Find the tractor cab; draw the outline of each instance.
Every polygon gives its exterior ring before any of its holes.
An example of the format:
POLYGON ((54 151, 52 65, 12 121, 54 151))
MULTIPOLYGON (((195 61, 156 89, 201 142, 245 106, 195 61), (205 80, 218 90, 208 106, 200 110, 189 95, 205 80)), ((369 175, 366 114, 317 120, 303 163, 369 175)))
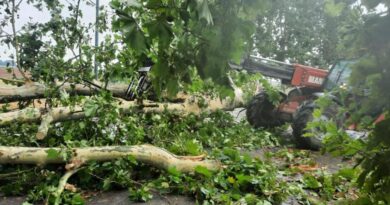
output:
POLYGON ((350 76, 352 72, 351 66, 355 63, 356 63, 356 61, 352 61, 344 60, 345 61, 340 61, 333 65, 323 85, 324 89, 329 91, 337 87, 339 87, 346 88, 350 76))

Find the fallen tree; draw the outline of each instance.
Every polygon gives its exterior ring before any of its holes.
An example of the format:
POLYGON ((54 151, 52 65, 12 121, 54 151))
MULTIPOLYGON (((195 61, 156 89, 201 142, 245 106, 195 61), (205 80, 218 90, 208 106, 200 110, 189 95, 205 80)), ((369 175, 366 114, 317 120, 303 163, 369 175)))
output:
POLYGON ((68 163, 63 157, 58 154, 55 156, 49 156, 48 152, 60 153, 67 152, 72 153, 71 162, 66 169, 72 169, 72 163, 78 162, 80 164, 90 161, 108 161, 117 159, 128 156, 133 156, 138 161, 162 169, 166 170, 171 167, 175 167, 179 171, 184 173, 193 172, 197 166, 201 166, 211 170, 217 170, 221 168, 221 164, 214 160, 205 160, 205 155, 197 156, 177 156, 161 148, 150 145, 136 145, 132 146, 114 146, 100 147, 70 148, 45 148, 23 147, 14 147, 0 146, 0 164, 35 164, 41 166, 47 164, 53 164, 68 163))
MULTIPOLYGON (((69 120, 81 119, 86 117, 84 106, 75 106, 73 107, 55 107, 50 109, 42 108, 28 108, 4 113, 0 113, 0 126, 5 126, 11 123, 18 123, 37 122, 41 121, 41 124, 36 135, 38 140, 44 139, 47 134, 51 123, 69 120)), ((201 99, 194 97, 187 97, 183 103, 158 103, 145 100, 140 103, 136 101, 125 101, 119 100, 116 106, 120 109, 123 114, 131 112, 137 109, 144 112, 162 112, 165 110, 182 115, 193 113, 199 113, 203 111, 214 111, 220 109, 231 109, 234 107, 230 101, 224 101, 217 98, 204 100, 204 104, 200 106, 199 100, 201 99)))
MULTIPOLYGON (((121 98, 127 100, 127 93, 129 85, 124 83, 107 83, 107 85, 103 82, 95 81, 91 82, 87 81, 85 84, 75 83, 62 82, 56 81, 53 86, 58 90, 62 90, 70 94, 74 94, 81 95, 90 96, 97 93, 100 90, 106 90, 112 93, 114 97, 121 98)), ((6 103, 19 101, 24 100, 28 100, 44 98, 46 93, 51 90, 49 87, 41 83, 37 82, 28 81, 21 86, 17 86, 4 84, 0 84, 0 103, 6 103)), ((233 80, 230 75, 228 75, 229 83, 233 89, 235 94, 235 98, 234 102, 243 103, 243 93, 242 89, 235 85, 233 80)), ((0 80, 7 81, 7 79, 0 79, 0 80)))
MULTIPOLYGON (((48 112, 46 108, 27 108, 10 112, 0 113, 0 126, 4 126, 13 123, 18 122, 22 123, 39 121, 50 116, 50 120, 44 120, 50 123, 55 122, 84 118, 85 116, 84 108, 81 106, 76 106, 72 107, 54 107, 48 112)), ((225 102, 218 99, 212 99, 214 100, 206 101, 208 106, 204 108, 197 103, 196 101, 192 102, 187 101, 183 103, 158 103, 151 101, 143 101, 142 103, 138 103, 135 101, 126 102, 128 101, 120 101, 117 105, 121 110, 124 114, 129 112, 137 108, 145 112, 161 112, 167 110, 178 114, 199 113, 203 111, 214 111, 218 109, 231 109, 230 104, 225 102)))
POLYGON ((89 161, 105 161, 116 160, 124 157, 131 156, 138 161, 155 167, 160 169, 167 170, 170 168, 174 168, 178 171, 184 173, 194 172, 196 168, 200 166, 212 170, 219 170, 222 166, 218 161, 205 159, 205 155, 195 156, 178 156, 171 153, 164 149, 150 145, 136 145, 132 146, 113 146, 99 147, 67 148, 45 148, 23 147, 14 147, 0 146, 0 164, 34 164, 40 166, 47 164, 54 164, 67 163, 65 167, 67 171, 60 180, 57 188, 53 195, 56 198, 54 204, 60 204, 60 197, 66 185, 69 178, 78 171, 83 164, 89 161), (71 153, 70 160, 68 161, 58 153, 71 153), (49 152, 57 154, 49 155, 49 152))
MULTIPOLYGON (((41 83, 35 82, 28 82, 21 86, 0 85, 0 103, 14 102, 15 101, 36 99, 43 98, 45 94, 49 91, 48 87, 41 83)), ((63 82, 56 82, 55 84, 58 88, 67 92, 71 94, 86 95, 91 95, 95 93, 100 89, 104 89, 109 91, 116 97, 122 98, 126 98, 126 92, 129 84, 119 83, 109 83, 105 87, 103 82, 95 82, 84 84, 74 84, 63 82)))

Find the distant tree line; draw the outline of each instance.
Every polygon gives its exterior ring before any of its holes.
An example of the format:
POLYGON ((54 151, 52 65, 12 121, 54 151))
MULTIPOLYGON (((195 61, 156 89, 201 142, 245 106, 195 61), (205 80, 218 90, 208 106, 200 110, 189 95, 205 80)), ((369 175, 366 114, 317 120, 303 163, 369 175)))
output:
POLYGON ((14 61, 12 60, 0 60, 0 67, 14 67, 15 65, 14 61))

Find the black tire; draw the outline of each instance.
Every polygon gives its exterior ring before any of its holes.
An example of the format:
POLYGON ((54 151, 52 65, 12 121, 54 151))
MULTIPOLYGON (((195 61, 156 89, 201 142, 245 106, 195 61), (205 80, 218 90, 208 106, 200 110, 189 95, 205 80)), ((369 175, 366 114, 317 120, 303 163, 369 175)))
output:
POLYGON ((278 114, 276 108, 268 98, 267 94, 264 92, 260 92, 260 93, 253 97, 247 106, 246 114, 249 124, 256 128, 264 127, 265 128, 270 128, 278 126, 282 124, 282 123, 278 118, 278 114))
MULTIPOLYGON (((299 107, 294 117, 292 126, 293 132, 293 137, 295 138, 298 147, 303 148, 315 150, 319 150, 322 146, 322 141, 325 134, 318 130, 310 130, 310 132, 314 133, 314 136, 308 137, 304 137, 304 134, 308 132, 306 129, 307 123, 314 121, 313 112, 316 106, 315 106, 314 102, 310 101, 306 101, 299 107)), ((337 116, 338 108, 337 104, 334 103, 324 110, 319 120, 328 120, 332 119, 337 116)), ((342 126, 343 119, 337 119, 336 122, 338 127, 342 126)))

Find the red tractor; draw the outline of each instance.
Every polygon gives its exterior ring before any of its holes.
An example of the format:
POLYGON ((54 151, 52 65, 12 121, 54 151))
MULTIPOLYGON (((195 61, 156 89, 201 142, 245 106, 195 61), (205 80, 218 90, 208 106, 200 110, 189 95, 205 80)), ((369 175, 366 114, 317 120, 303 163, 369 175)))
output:
MULTIPOLYGON (((288 93, 281 93, 283 97, 278 106, 274 106, 271 102, 266 93, 262 91, 252 98, 248 104, 246 113, 247 119, 251 125, 257 128, 262 127, 274 127, 287 122, 292 122, 293 134, 300 146, 313 149, 320 149, 323 136, 307 137, 303 137, 307 122, 314 120, 312 114, 316 106, 314 100, 323 94, 324 90, 331 90, 337 87, 346 87, 351 71, 351 65, 356 61, 340 61, 332 66, 330 70, 325 70, 298 64, 290 64, 268 59, 251 56, 243 61, 240 67, 251 73, 258 72, 265 76, 280 79, 283 84, 293 87, 288 93)), ((337 95, 332 96, 336 108, 327 110, 323 113, 322 120, 327 120, 333 118, 337 113, 337 104, 343 104, 337 95)), ((344 125, 339 120, 334 119, 340 126, 344 125)), ((372 114, 378 116, 378 113, 372 114)), ((378 110, 380 116, 381 111, 378 110)))

